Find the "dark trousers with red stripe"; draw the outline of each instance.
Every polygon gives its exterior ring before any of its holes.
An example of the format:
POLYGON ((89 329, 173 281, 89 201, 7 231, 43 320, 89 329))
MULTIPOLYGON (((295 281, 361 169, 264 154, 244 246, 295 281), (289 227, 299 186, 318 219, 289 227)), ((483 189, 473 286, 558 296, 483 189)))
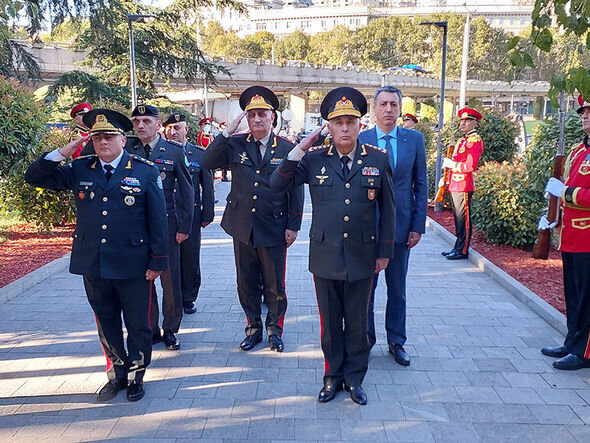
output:
POLYGON ((263 328, 261 316, 262 312, 261 305, 262 301, 260 289, 260 277, 262 273, 264 292, 264 302, 268 309, 265 324, 268 335, 282 336, 284 318, 287 308, 287 296, 285 290, 286 246, 262 247, 257 248, 234 239, 233 243, 236 268, 238 297, 247 318, 248 324, 245 329, 246 336, 262 334, 263 328))
POLYGON ((96 316, 99 338, 105 354, 112 364, 107 367, 107 375, 109 379, 119 378, 133 380, 141 380, 151 360, 152 344, 152 335, 149 324, 150 294, 150 283, 143 276, 131 279, 107 279, 84 276, 84 284, 89 302, 96 316), (122 316, 127 330, 127 350, 124 343, 122 316))
POLYGON ((370 346, 367 334, 367 311, 373 280, 372 276, 361 280, 349 281, 325 279, 314 275, 314 280, 321 323, 321 345, 325 360, 324 384, 338 384, 344 382, 349 386, 360 386, 367 371, 370 351, 370 346))
POLYGON ((580 253, 562 252, 565 298, 567 313, 567 322, 568 332, 564 344, 571 353, 586 358, 590 358, 590 252, 580 253))
POLYGON ((472 233, 471 210, 472 196, 473 192, 451 192, 451 196, 456 234, 456 241, 453 249, 458 251, 463 254, 468 254, 472 233))

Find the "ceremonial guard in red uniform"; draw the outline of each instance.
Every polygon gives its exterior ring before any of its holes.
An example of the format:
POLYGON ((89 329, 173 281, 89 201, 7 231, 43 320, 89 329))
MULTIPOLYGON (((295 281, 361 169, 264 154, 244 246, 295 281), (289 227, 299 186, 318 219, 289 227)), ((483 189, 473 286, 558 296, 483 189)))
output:
MULTIPOLYGON (((72 108, 70 114, 71 118, 75 120, 76 124, 75 128, 72 131, 70 138, 71 141, 86 137, 90 135, 90 131, 83 122, 83 118, 86 113, 92 110, 92 106, 88 103, 80 103, 72 108)), ((92 145, 92 140, 90 139, 83 142, 72 156, 73 159, 83 155, 93 154, 94 152, 93 148, 85 149, 85 153, 81 153, 88 144, 92 145)))
POLYGON ((476 109, 464 108, 458 111, 461 131, 466 135, 458 141, 453 152, 452 158, 445 158, 443 162, 443 168, 450 168, 448 189, 451 195, 456 234, 456 241, 453 249, 442 253, 447 259, 454 260, 467 259, 472 232, 471 213, 471 203, 474 186, 473 172, 477 169, 480 157, 483 151, 483 141, 476 131, 477 123, 483 117, 476 109))
POLYGON ((211 128, 212 118, 203 118, 198 122, 201 128, 198 134, 197 139, 198 146, 203 147, 201 148, 206 149, 213 140, 215 138, 211 134, 211 128))
MULTIPOLYGON (((562 253, 565 299, 566 303, 568 332, 563 345, 555 348, 542 348, 542 354, 558 358, 553 364, 556 369, 573 370, 590 367, 590 139, 590 102, 586 101, 580 96, 578 100, 580 106, 577 111, 582 117, 582 127, 586 135, 583 142, 568 155, 565 165, 563 182, 555 178, 549 178, 545 191, 552 195, 561 198, 559 228, 559 249, 562 253)), ((539 222, 539 230, 553 228, 557 223, 549 223, 545 215, 539 222)))
POLYGON ((403 117, 403 121, 402 126, 407 129, 414 129, 414 128, 418 122, 418 118, 414 115, 410 113, 406 113, 403 117))

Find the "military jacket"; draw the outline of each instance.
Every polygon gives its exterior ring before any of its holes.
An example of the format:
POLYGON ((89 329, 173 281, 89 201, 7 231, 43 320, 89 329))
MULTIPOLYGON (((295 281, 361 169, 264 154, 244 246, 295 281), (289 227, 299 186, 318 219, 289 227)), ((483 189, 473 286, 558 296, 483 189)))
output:
POLYGON ((452 158, 456 163, 455 167, 451 170, 448 190, 451 192, 469 192, 474 191, 474 185, 473 172, 477 169, 480 157, 483 151, 483 142, 481 138, 474 130, 461 139, 457 141, 452 158))
POLYGON ((178 216, 178 232, 187 234, 191 232, 194 207, 194 193, 191 176, 188 167, 188 163, 182 146, 175 142, 166 140, 163 136, 159 136, 158 144, 147 154, 143 144, 137 137, 128 137, 125 148, 128 152, 145 158, 155 163, 159 171, 163 184, 166 203, 166 212, 168 216, 178 216), (177 196, 174 195, 177 188, 177 196))
POLYGON ((310 149, 300 162, 285 159, 271 177, 271 185, 274 190, 283 191, 305 183, 309 184, 313 210, 310 234, 309 269, 313 274, 326 279, 351 281, 370 277, 374 272, 376 258, 393 258, 394 245, 395 207, 392 180, 392 173, 388 155, 385 151, 371 145, 358 143, 348 179, 344 179, 340 158, 333 145, 310 149))
POLYGON ((304 195, 302 186, 295 186, 287 193, 275 191, 270 188, 270 177, 282 159, 286 157, 294 145, 287 140, 272 134, 269 138, 264 157, 259 165, 257 161, 256 146, 253 135, 247 134, 239 134, 227 138, 222 135, 216 137, 206 150, 203 157, 203 166, 210 169, 227 168, 231 169, 232 174, 231 191, 227 198, 227 203, 221 225, 228 234, 241 242, 258 247, 267 247, 285 245, 285 229, 298 231, 301 225, 304 195))
POLYGON ((214 191, 212 174, 210 170, 202 166, 202 160, 205 150, 188 142, 187 142, 184 148, 187 157, 189 173, 191 174, 194 191, 194 205, 193 226, 200 226, 203 222, 208 223, 212 222, 214 217, 214 191))
POLYGON ((564 182, 566 186, 561 197, 561 226, 559 240, 559 250, 566 252, 590 252, 590 144, 587 136, 582 144, 570 153, 565 163, 564 182))
POLYGON ((124 279, 142 277, 148 269, 160 271, 167 269, 168 255, 168 232, 162 183, 157 170, 152 163, 124 152, 121 160, 110 180, 106 180, 100 161, 96 155, 78 158, 64 166, 44 158, 45 153, 27 169, 24 179, 33 186, 59 191, 69 189, 73 191, 77 210, 77 218, 71 254, 70 273, 109 279, 124 279))

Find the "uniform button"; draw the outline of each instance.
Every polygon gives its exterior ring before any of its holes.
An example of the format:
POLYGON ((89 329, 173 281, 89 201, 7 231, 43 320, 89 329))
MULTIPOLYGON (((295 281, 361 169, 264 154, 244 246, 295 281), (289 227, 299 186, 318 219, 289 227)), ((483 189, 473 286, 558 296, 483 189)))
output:
POLYGON ((252 213, 256 212, 256 208, 252 208, 251 212, 254 212, 252 213))
POLYGON ((347 222, 350 220, 350 217, 346 215, 345 217, 344 215, 344 221, 347 222))
POLYGON ((102 198, 103 202, 107 202, 108 201, 108 197, 105 196, 102 198))
POLYGON ((345 201, 345 205, 346 203, 347 205, 350 204, 350 199, 345 199, 344 203, 345 201))
POLYGON ((259 186, 259 183, 258 182, 254 182, 254 186, 257 187, 259 186))
POLYGON ((349 234, 345 232, 343 235, 343 236, 345 239, 348 238, 349 234))
POLYGON ((103 224, 101 228, 104 230, 108 229, 107 228, 107 225, 105 224, 103 224))
POLYGON ((109 213, 105 210, 103 210, 102 213, 103 216, 105 216, 109 213))
POLYGON ((101 238, 101 243, 105 244, 107 240, 104 238, 102 240, 101 238))
POLYGON ((145 241, 142 239, 140 239, 140 243, 143 243, 145 241))
POLYGON ((371 240, 374 240, 375 238, 375 236, 371 236, 371 240))
POLYGON ((260 174, 261 171, 260 170, 256 170, 256 174, 260 174))
POLYGON ((347 189, 351 187, 350 183, 346 183, 345 186, 347 189))
POLYGON ((253 195, 252 199, 253 197, 253 200, 257 200, 258 196, 257 195, 253 195))

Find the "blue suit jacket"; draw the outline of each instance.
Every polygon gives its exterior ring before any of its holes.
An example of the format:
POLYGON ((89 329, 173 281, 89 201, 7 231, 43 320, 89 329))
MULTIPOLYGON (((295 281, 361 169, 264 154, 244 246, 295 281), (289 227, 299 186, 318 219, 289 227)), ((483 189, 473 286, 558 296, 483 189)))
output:
MULTIPOLYGON (((425 232, 425 224, 427 209, 428 188, 425 147, 423 135, 419 132, 414 130, 398 127, 397 152, 397 159, 395 168, 393 172, 393 182, 396 212, 395 242, 406 242, 410 231, 422 234, 425 232)), ((376 129, 373 128, 360 133, 359 142, 378 146, 376 129)))

